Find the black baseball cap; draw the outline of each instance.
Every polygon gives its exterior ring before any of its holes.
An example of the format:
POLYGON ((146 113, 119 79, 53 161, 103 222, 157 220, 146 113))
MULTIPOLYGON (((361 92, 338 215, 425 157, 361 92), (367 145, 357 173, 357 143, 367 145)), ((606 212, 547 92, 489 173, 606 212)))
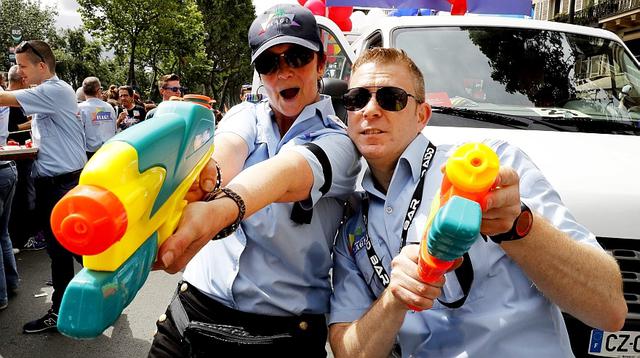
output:
POLYGON ((280 4, 270 8, 256 18, 251 25, 248 35, 248 39, 252 53, 251 62, 253 63, 257 57, 269 48, 276 45, 288 43, 302 46, 314 51, 320 51, 323 45, 320 39, 319 30, 314 16, 308 9, 296 4, 280 4))

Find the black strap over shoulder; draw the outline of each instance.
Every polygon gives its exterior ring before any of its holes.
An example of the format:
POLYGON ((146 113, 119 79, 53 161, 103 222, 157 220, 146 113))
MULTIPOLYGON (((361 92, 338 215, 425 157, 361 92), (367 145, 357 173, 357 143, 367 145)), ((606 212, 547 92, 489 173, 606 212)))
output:
POLYGON ((463 297, 453 302, 445 302, 439 299, 438 300, 441 304, 449 308, 455 309, 461 307, 465 302, 469 294, 470 290, 474 277, 472 262, 468 253, 465 252, 463 261, 460 267, 459 267, 454 271, 463 292, 463 297))
MULTIPOLYGON (((332 168, 328 157, 322 148, 313 143, 309 142, 302 145, 312 152, 322 167, 324 178, 324 185, 319 189, 323 196, 328 193, 331 187, 332 181, 332 168)), ((292 209, 290 217, 291 220, 299 224, 310 224, 313 214, 313 209, 305 210, 299 202, 295 202, 292 209)))

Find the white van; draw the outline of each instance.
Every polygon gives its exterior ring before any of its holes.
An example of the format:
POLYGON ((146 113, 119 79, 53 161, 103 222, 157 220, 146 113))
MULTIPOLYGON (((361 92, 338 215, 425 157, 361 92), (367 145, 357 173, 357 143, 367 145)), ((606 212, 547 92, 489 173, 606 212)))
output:
MULTIPOLYGON (((424 132, 435 143, 454 143, 491 138, 505 139, 523 149, 542 170, 576 218, 594 232, 600 243, 616 257, 623 273, 624 289, 629 311, 627 322, 622 332, 597 332, 566 316, 575 356, 640 357, 640 223, 640 141, 640 68, 638 62, 621 40, 610 31, 545 21, 479 16, 428 16, 424 17, 391 17, 377 21, 350 45, 331 21, 322 17, 317 18, 330 51, 326 77, 348 81, 355 55, 371 47, 393 47, 405 49, 425 74, 427 98, 435 111, 424 132)), ((340 110, 340 94, 333 92, 338 113, 344 118, 345 112, 340 110)), ((330 92, 347 86, 328 81, 330 92)))
MULTIPOLYGON (((328 58, 323 91, 332 95, 337 114, 346 122, 346 111, 341 106, 341 97, 351 73, 351 65, 360 52, 373 47, 392 47, 405 49, 425 75, 427 99, 433 108, 433 115, 424 132, 435 144, 482 140, 486 138, 504 139, 524 150, 552 183, 576 218, 596 235, 599 242, 618 260, 623 274, 624 290, 629 312, 626 324, 622 332, 599 332, 566 315, 575 356, 640 357, 640 65, 619 37, 609 31, 554 22, 483 16, 426 16, 422 17, 392 17, 381 19, 365 30, 351 44, 331 20, 317 16, 328 58)), ((254 88, 259 88, 259 78, 254 76, 254 88)))

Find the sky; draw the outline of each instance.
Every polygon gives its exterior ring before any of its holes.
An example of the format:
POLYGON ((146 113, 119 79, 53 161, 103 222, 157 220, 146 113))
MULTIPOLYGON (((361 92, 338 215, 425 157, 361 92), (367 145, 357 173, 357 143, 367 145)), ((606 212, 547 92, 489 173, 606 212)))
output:
MULTIPOLYGON (((82 22, 80 16, 77 12, 78 5, 76 0, 41 0, 41 4, 49 6, 54 6, 58 11, 58 16, 56 20, 56 26, 60 28, 76 28, 80 26, 82 22)), ((297 0, 252 0, 256 9, 256 13, 260 13, 272 6, 279 3, 297 3, 297 0)))

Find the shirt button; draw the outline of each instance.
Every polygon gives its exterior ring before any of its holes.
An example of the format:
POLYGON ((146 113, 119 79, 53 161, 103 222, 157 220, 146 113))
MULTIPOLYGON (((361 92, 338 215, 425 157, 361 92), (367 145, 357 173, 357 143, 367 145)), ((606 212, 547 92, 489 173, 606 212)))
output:
POLYGON ((393 211, 392 207, 388 206, 385 208, 385 212, 388 214, 391 214, 393 211))
POLYGON ((160 322, 164 322, 167 318, 166 314, 164 313, 162 314, 161 314, 158 320, 160 322))
POLYGON ((180 292, 185 292, 188 288, 188 284, 186 283, 182 283, 182 285, 180 287, 180 292))
POLYGON ((306 331, 308 328, 308 323, 305 321, 303 321, 299 323, 299 328, 304 331, 306 331))

